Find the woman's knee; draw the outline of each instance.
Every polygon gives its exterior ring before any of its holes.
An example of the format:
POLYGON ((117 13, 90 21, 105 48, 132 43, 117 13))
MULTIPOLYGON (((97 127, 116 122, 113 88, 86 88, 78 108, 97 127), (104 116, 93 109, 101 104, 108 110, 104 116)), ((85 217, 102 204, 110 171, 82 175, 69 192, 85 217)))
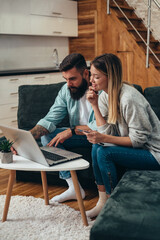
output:
POLYGON ((97 163, 99 167, 99 168, 103 170, 105 167, 106 169, 107 164, 108 166, 111 161, 112 163, 112 156, 111 152, 108 148, 108 147, 105 148, 101 146, 97 151, 97 163))

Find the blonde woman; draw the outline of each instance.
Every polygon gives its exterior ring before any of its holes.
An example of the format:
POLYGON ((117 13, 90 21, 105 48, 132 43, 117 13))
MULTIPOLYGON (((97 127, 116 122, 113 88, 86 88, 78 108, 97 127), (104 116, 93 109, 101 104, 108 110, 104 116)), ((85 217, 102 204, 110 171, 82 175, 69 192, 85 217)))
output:
POLYGON ((104 54, 94 59, 91 65, 91 76, 90 81, 92 85, 87 94, 87 98, 91 104, 95 115, 98 131, 90 131, 89 133, 85 133, 89 142, 93 143, 92 154, 93 168, 96 181, 99 192, 99 199, 97 205, 92 209, 87 212, 87 216, 91 218, 95 217, 98 215, 117 183, 117 178, 116 165, 121 165, 127 169, 152 170, 160 170, 160 123, 158 119, 147 100, 133 87, 122 82, 122 70, 120 58, 112 54, 104 54), (97 91, 103 90, 98 98, 97 91))

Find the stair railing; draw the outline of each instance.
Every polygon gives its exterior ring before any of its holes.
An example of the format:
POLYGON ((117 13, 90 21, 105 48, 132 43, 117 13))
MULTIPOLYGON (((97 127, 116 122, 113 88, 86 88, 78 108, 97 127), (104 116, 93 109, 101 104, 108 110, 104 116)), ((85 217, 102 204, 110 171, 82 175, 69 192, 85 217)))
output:
MULTIPOLYGON (((150 46, 150 35, 151 29, 150 31, 151 21, 151 5, 152 1, 156 4, 156 5, 160 10, 160 5, 157 1, 157 0, 148 0, 148 9, 147 26, 147 43, 141 35, 137 30, 130 20, 128 18, 124 12, 120 7, 116 1, 114 0, 113 1, 119 10, 123 15, 135 31, 146 46, 146 68, 149 68, 149 50, 160 64, 160 60, 153 51, 150 47, 149 44, 150 46)), ((107 14, 110 14, 110 0, 107 0, 107 14)), ((127 0, 126 1, 127 3, 127 0)))

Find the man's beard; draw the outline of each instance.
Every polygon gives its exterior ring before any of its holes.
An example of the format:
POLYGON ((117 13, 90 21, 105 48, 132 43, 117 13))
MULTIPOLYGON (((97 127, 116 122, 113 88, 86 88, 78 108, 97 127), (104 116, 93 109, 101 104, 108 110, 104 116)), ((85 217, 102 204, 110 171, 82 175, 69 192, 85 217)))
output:
POLYGON ((75 100, 79 100, 80 98, 84 96, 85 93, 88 88, 88 84, 86 80, 87 79, 82 78, 82 82, 80 86, 78 87, 69 87, 70 92, 71 96, 71 98, 75 100), (72 89, 76 90, 73 92, 72 89))

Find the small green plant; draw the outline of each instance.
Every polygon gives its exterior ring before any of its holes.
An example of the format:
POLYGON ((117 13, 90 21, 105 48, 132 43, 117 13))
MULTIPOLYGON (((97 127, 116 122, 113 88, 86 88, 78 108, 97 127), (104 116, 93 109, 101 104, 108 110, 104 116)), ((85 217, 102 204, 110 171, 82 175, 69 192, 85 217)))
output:
POLYGON ((5 153, 10 152, 11 152, 11 146, 13 145, 13 141, 7 140, 3 140, 5 141, 0 142, 0 151, 3 152, 7 152, 5 153))

